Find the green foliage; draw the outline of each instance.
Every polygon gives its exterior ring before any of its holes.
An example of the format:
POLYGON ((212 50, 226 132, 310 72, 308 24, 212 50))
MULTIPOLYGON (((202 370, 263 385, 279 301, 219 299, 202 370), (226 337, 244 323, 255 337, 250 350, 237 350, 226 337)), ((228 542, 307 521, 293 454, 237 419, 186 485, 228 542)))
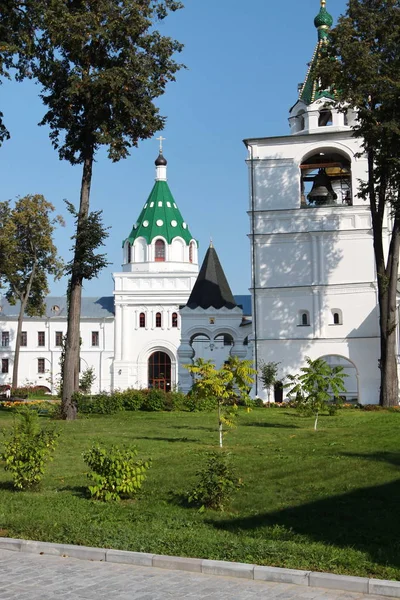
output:
POLYGON ((332 398, 339 401, 341 396, 346 390, 343 381, 346 376, 341 366, 331 368, 323 359, 319 358, 315 360, 306 357, 307 366, 301 369, 301 374, 293 375, 288 375, 289 382, 286 387, 290 388, 287 395, 290 400, 295 402, 298 410, 306 416, 310 415, 315 415, 315 424, 314 429, 317 430, 318 417, 319 413, 327 407, 332 398))
POLYGON ((141 409, 145 400, 145 396, 142 390, 136 390, 131 388, 123 391, 115 391, 113 395, 121 399, 123 409, 129 411, 136 411, 141 409))
POLYGON ((102 269, 110 264, 107 260, 107 255, 95 252, 98 248, 105 245, 104 242, 109 235, 108 231, 111 227, 104 227, 102 219, 102 211, 93 211, 83 218, 76 210, 70 202, 66 202, 68 210, 75 219, 76 233, 72 238, 75 242, 73 250, 75 249, 74 257, 68 264, 65 271, 67 275, 75 276, 81 282, 83 279, 90 280, 97 277, 102 269))
POLYGON ((229 503, 233 495, 242 485, 241 479, 238 479, 230 463, 230 455, 220 451, 207 453, 205 464, 197 471, 197 483, 191 492, 187 495, 189 504, 193 504, 200 507, 200 511, 209 508, 217 510, 223 510, 229 503))
POLYGON ((1 457, 5 462, 5 470, 10 472, 12 476, 14 487, 23 490, 38 486, 41 481, 45 471, 46 463, 50 460, 55 448, 57 439, 59 435, 53 428, 40 428, 37 414, 33 411, 25 410, 21 410, 16 420, 10 433, 6 437, 3 449, 1 453, 1 457))
POLYGON ((93 485, 89 486, 89 490, 93 499, 104 501, 119 500, 123 497, 131 497, 138 494, 146 478, 146 471, 150 468, 151 460, 137 460, 137 447, 132 447, 128 449, 122 449, 115 445, 108 448, 96 444, 88 451, 83 454, 83 459, 92 471, 87 476, 93 480, 93 485))
POLYGON ((173 390, 165 394, 164 406, 164 410, 169 411, 184 411, 188 410, 187 405, 187 396, 183 393, 179 391, 173 390))
POLYGON ((82 374, 82 375, 79 382, 79 387, 83 394, 91 394, 91 389, 96 377, 94 370, 94 367, 88 367, 82 374))
POLYGON ((101 393, 93 396, 89 396, 79 393, 75 393, 73 397, 74 402, 76 402, 79 412, 83 414, 114 414, 123 410, 123 400, 119 394, 113 394, 101 393))
POLYGON ((166 398, 166 393, 162 390, 154 388, 146 391, 144 401, 142 406, 142 410, 149 411, 159 411, 164 409, 166 398))
POLYGON ((53 275, 56 279, 61 277, 63 265, 57 256, 57 251, 53 241, 53 235, 56 223, 62 223, 61 217, 52 218, 53 205, 46 201, 42 195, 36 194, 17 199, 13 209, 9 202, 0 202, 0 286, 6 286, 6 298, 13 305, 20 301, 17 336, 14 356, 13 377, 13 387, 18 387, 18 373, 20 338, 23 318, 25 313, 30 316, 43 316, 45 309, 45 298, 49 290, 47 279, 48 275, 53 275))
POLYGON ((185 366, 193 376, 194 380, 191 392, 198 403, 207 403, 216 400, 218 410, 219 446, 223 446, 224 427, 234 427, 238 401, 250 405, 249 392, 253 381, 253 376, 256 372, 252 367, 251 361, 241 360, 235 356, 230 358, 221 369, 217 369, 212 361, 199 358, 193 364, 185 366))
POLYGON ((259 376, 261 380, 264 389, 268 390, 268 400, 270 395, 270 388, 276 383, 277 379, 278 368, 279 362, 270 362, 266 363, 261 361, 259 369, 259 376))
POLYGON ((330 40, 319 60, 316 76, 322 83, 322 87, 334 89, 337 106, 345 113, 349 107, 356 109, 357 117, 352 124, 353 134, 360 139, 367 160, 368 170, 367 180, 360 185, 358 196, 369 202, 372 224, 373 244, 377 277, 381 344, 380 369, 381 378, 380 403, 384 406, 398 406, 397 342, 396 337, 398 315, 396 306, 400 241, 400 124, 399 98, 400 94, 400 74, 399 49, 400 13, 398 0, 353 0, 348 3, 345 15, 341 16, 336 27, 330 31, 330 40), (387 236, 391 241, 387 248, 387 236))

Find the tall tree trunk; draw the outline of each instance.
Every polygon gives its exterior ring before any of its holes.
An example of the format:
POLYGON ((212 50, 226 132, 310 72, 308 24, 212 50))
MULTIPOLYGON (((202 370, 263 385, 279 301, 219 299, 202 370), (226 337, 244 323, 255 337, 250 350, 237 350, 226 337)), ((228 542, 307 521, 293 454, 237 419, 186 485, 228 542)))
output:
POLYGON ((21 300, 20 305, 20 309, 18 319, 16 339, 13 368, 12 384, 12 388, 15 389, 18 387, 18 379, 19 363, 21 340, 21 335, 23 322, 25 311, 35 274, 36 270, 36 261, 35 259, 30 277, 28 283, 27 287, 26 292, 21 300))
POLYGON ((379 192, 375 188, 375 160, 374 153, 370 150, 368 154, 368 189, 372 219, 374 252, 377 276, 380 332, 380 377, 381 381, 379 402, 381 406, 398 406, 398 383, 396 339, 397 335, 397 312, 396 308, 400 241, 400 221, 399 208, 395 213, 386 263, 385 258, 383 240, 383 228, 385 216, 385 207, 388 203, 387 196, 389 191, 387 181, 382 175, 380 179, 379 192))
POLYGON ((79 271, 78 257, 79 255, 79 232, 83 222, 88 217, 89 211, 90 188, 92 176, 93 158, 94 150, 91 144, 87 150, 83 166, 83 172, 81 185, 80 204, 77 228, 77 236, 75 246, 74 259, 71 278, 69 284, 68 322, 65 349, 65 358, 62 376, 63 380, 62 407, 62 417, 67 420, 72 420, 76 418, 77 410, 77 406, 73 399, 73 395, 79 388, 79 365, 80 343, 80 327, 82 284, 82 277, 79 271))
POLYGON ((396 216, 392 231, 386 268, 383 276, 378 276, 378 293, 380 313, 381 343, 381 359, 380 363, 381 375, 380 404, 385 407, 398 406, 398 379, 397 356, 397 312, 396 308, 400 241, 399 220, 396 216))

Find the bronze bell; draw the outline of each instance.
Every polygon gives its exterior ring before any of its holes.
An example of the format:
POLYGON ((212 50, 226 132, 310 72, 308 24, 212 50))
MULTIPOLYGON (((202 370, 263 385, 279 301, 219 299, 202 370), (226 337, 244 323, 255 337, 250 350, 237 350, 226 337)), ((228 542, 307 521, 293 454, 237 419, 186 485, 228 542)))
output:
POLYGON ((334 191, 331 184, 330 179, 325 170, 326 169, 321 168, 316 176, 314 180, 313 186, 310 192, 307 197, 309 202, 316 205, 325 205, 334 204, 336 199, 337 199, 337 195, 334 191))

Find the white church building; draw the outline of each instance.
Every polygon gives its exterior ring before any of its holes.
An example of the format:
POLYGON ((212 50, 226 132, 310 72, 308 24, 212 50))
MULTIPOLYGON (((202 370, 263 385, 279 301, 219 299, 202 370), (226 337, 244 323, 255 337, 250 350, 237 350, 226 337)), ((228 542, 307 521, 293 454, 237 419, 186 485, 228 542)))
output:
MULTIPOLYGON (((156 387, 166 391, 177 388, 188 392, 192 384, 189 372, 182 366, 197 358, 212 359, 219 368, 232 354, 244 358, 251 358, 248 340, 251 329, 251 307, 250 296, 233 297, 216 252, 211 243, 199 273, 198 246, 180 212, 167 182, 167 162, 161 151, 156 161, 156 180, 149 196, 122 247, 123 261, 121 272, 114 273, 114 295, 97 298, 83 298, 81 316, 81 374, 87 367, 93 367, 96 379, 91 391, 156 387)), ((62 344, 67 328, 67 306, 65 297, 47 297, 44 317, 25 317, 22 332, 19 368, 19 386, 34 385, 55 393, 60 383, 60 361, 62 344)), ((13 306, 0 297, 1 366, 0 385, 10 385, 12 378, 13 357, 19 305, 13 306)))
MULTIPOLYGON (((378 363, 380 353, 377 290, 369 206, 357 196, 358 183, 367 179, 367 161, 361 154, 361 141, 353 137, 351 126, 356 118, 354 111, 337 112, 330 91, 321 91, 312 76, 312 67, 328 37, 332 19, 326 9, 326 0, 321 0, 321 9, 315 20, 318 39, 309 71, 289 115, 290 133, 284 136, 247 139, 249 179, 249 207, 252 285, 251 296, 233 297, 214 247, 210 246, 199 273, 198 245, 182 216, 167 184, 167 163, 161 151, 156 161, 156 182, 123 246, 123 269, 114 275, 114 297, 83 299, 81 326, 81 370, 93 366, 97 377, 92 391, 149 387, 190 389, 191 379, 184 365, 199 357, 213 359, 219 368, 230 355, 254 359, 255 364, 273 361, 279 363, 279 380, 299 371, 307 358, 323 357, 330 365, 342 365, 347 373, 346 398, 366 404, 378 403, 380 379, 378 363)), ((21 347, 19 384, 43 385, 53 392, 57 387, 62 336, 66 333, 66 298, 48 298, 45 317, 25 319, 21 347)), ((0 385, 11 381, 18 309, 0 298, 1 366, 0 385)), ((258 380, 253 394, 266 399, 266 393, 258 380)), ((279 383, 275 389, 277 401, 285 395, 279 383)))

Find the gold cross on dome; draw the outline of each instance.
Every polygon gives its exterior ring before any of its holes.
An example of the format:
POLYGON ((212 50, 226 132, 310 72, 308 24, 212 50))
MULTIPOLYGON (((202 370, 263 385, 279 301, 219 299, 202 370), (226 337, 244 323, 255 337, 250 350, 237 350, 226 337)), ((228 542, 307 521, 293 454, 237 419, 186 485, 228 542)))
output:
POLYGON ((163 137, 162 136, 161 134, 160 137, 156 138, 157 140, 158 142, 159 140, 160 145, 159 150, 160 154, 162 154, 163 148, 163 141, 164 141, 167 139, 163 137))

